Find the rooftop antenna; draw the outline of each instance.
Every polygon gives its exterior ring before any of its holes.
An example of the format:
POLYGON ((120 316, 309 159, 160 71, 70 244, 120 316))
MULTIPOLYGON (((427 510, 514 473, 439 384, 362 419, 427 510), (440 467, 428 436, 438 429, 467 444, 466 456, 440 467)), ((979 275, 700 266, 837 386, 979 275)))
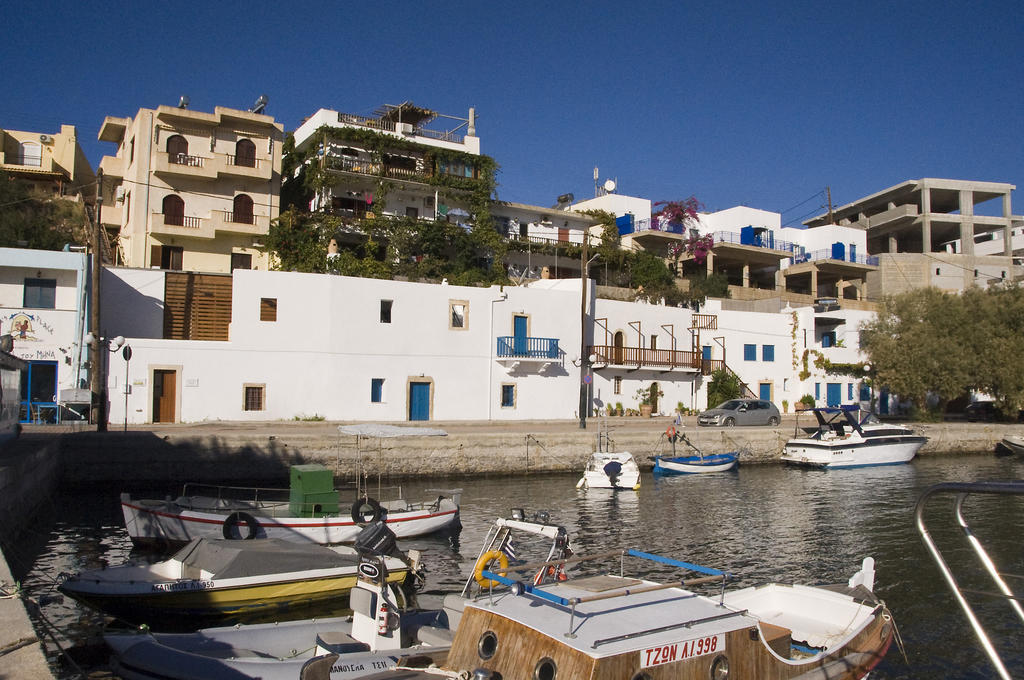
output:
POLYGON ((187 109, 190 103, 190 98, 186 95, 181 95, 178 104, 178 108, 183 109, 187 109))
POLYGON ((253 113, 262 114, 268 102, 267 94, 261 94, 249 111, 253 113))
POLYGON ((597 166, 595 166, 593 172, 593 177, 595 189, 595 197, 599 197, 599 170, 597 166))

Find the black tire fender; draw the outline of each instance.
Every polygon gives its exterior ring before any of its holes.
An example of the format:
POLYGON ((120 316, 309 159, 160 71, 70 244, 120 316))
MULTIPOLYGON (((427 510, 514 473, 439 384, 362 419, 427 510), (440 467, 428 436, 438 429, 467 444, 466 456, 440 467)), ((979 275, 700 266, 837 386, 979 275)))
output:
POLYGON ((255 538, 259 531, 260 527, 259 523, 251 514, 241 511, 232 512, 224 521, 222 534, 225 539, 236 540, 234 534, 234 529, 241 524, 245 524, 249 531, 244 535, 239 529, 239 536, 244 540, 251 540, 255 538))
POLYGON ((377 522, 382 517, 383 511, 378 501, 369 497, 365 497, 355 501, 351 510, 352 521, 361 526, 377 522), (367 518, 367 510, 372 511, 368 520, 367 518))

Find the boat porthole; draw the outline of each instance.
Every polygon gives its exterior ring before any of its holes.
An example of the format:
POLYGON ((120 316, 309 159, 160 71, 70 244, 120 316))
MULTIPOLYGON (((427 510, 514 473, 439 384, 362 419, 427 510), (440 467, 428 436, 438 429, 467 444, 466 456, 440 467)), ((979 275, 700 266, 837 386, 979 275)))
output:
POLYGON ((496 634, 491 631, 485 631, 480 637, 478 644, 478 655, 481 659, 486 660, 492 658, 497 651, 498 641, 496 634))
POLYGON ((557 673, 557 667, 553 659, 544 656, 535 666, 533 676, 533 680, 555 680, 557 673))
POLYGON ((711 680, 726 680, 729 675, 729 665, 728 658, 723 655, 718 655, 713 661, 710 668, 710 676, 711 680))

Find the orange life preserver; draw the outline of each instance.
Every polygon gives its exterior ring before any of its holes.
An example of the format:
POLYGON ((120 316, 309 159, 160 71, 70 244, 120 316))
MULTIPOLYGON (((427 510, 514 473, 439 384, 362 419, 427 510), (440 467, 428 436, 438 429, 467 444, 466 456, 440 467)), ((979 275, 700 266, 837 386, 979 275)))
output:
POLYGON ((482 576, 484 570, 491 571, 490 566, 493 561, 497 560, 500 565, 500 572, 504 572, 508 566, 508 559, 504 552, 497 550, 491 550, 481 555, 476 564, 474 570, 474 577, 476 581, 482 588, 486 588, 501 585, 499 582, 482 576))

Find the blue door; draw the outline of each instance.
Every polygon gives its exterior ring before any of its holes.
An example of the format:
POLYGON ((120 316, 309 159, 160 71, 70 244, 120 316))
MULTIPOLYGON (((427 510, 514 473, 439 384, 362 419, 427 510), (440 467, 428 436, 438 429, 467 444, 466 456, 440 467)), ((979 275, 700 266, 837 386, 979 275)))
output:
POLYGON ((513 356, 526 356, 528 343, 527 336, 527 316, 514 316, 513 341, 513 356))
POLYGON ((856 262, 856 244, 849 244, 849 262, 856 262))
POLYGON ((880 393, 877 407, 878 413, 882 415, 889 415, 889 393, 887 388, 883 388, 880 393))
POLYGON ((57 387, 57 374, 58 366, 57 362, 43 361, 29 361, 26 370, 21 373, 20 400, 20 422, 27 423, 36 422, 57 423, 58 419, 56 399, 57 387))
POLYGON ((430 383, 426 382, 412 382, 410 386, 409 409, 409 421, 424 421, 429 420, 430 414, 430 383))
POLYGON ((771 391, 772 383, 759 383, 759 399, 766 401, 771 401, 771 391))
POLYGON ((841 405, 842 401, 842 383, 827 383, 826 400, 827 406, 834 407, 841 405))

